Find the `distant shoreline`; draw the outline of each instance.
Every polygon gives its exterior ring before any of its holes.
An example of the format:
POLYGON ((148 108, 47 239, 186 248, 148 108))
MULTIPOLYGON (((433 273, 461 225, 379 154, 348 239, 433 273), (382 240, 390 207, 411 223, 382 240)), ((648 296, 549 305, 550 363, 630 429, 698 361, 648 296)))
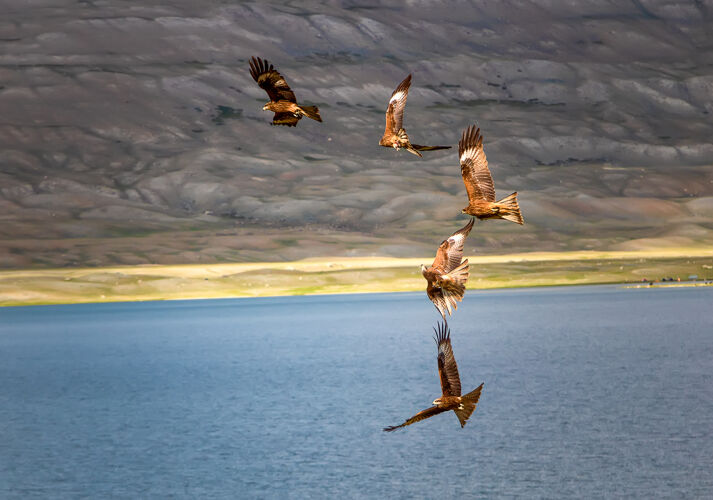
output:
MULTIPOLYGON (((423 291, 426 287, 418 266, 432 261, 431 257, 402 259, 375 257, 310 259, 292 262, 233 263, 200 265, 147 265, 122 267, 15 270, 0 271, 0 306, 226 298, 423 291)), ((631 286, 651 286, 647 282, 672 277, 685 281, 693 274, 701 280, 713 278, 713 248, 668 248, 655 250, 601 252, 597 251, 542 252, 499 255, 469 256, 471 273, 468 288, 476 289, 598 284, 627 284, 631 286)), ((666 282, 652 286, 683 286, 687 284, 666 282)))
POLYGON ((691 281, 670 283, 668 282, 655 282, 639 283, 635 284, 629 283, 624 284, 626 288, 681 288, 700 287, 713 286, 713 280, 702 280, 694 282, 691 281))

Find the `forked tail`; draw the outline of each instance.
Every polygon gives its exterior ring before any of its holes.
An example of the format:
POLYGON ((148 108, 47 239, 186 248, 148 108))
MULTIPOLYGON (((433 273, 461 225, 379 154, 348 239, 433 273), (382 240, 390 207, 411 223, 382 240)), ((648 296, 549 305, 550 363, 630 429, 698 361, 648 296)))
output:
POLYGON ((441 285, 442 288, 454 294, 458 295, 458 300, 461 300, 465 291, 465 286, 469 277, 469 263, 466 258, 460 265, 444 276, 441 285))
POLYGON ((450 146, 426 146, 414 144, 412 144, 412 146, 415 150, 420 151, 433 151, 438 150, 449 149, 452 147, 450 146))
POLYGON ((322 122, 321 116, 320 116, 318 108, 315 106, 300 106, 300 110, 308 117, 319 122, 322 122))
POLYGON ((517 192, 515 192, 496 203, 499 209, 498 215, 502 218, 522 225, 524 222, 517 200, 517 192))
POLYGON ((467 421, 474 411, 476 407, 480 397, 483 386, 482 383, 478 388, 462 397, 461 406, 457 409, 454 410, 461 424, 461 427, 464 427, 467 421))

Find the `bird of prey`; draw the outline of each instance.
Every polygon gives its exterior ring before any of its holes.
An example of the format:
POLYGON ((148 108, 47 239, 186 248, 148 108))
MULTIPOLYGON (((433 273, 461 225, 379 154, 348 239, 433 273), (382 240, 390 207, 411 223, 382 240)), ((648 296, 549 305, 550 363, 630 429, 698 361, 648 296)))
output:
POLYGON ((446 411, 453 410, 458 418, 462 428, 475 409, 481 394, 483 384, 468 394, 461 396, 461 384, 456 361, 453 352, 450 339, 450 331, 446 323, 439 323, 438 328, 433 330, 437 333, 435 338, 438 348, 438 368, 442 390, 442 396, 433 401, 433 406, 418 413, 399 425, 386 427, 382 430, 389 432, 409 425, 446 411))
POLYGON ((392 147, 397 150, 404 148, 411 153, 416 155, 422 157, 420 151, 429 151, 434 150, 449 149, 451 146, 424 146, 412 144, 403 126, 403 115, 412 75, 410 73, 398 86, 394 91, 390 99, 386 113, 386 122, 385 131, 379 143, 383 147, 392 147))
POLYGON ((421 265, 422 274, 427 281, 427 294, 446 322, 446 311, 452 315, 452 310, 457 309, 457 301, 461 301, 465 292, 465 285, 469 276, 469 265, 467 259, 461 262, 465 240, 472 228, 475 220, 471 218, 467 224, 441 243, 439 247, 433 264, 429 267, 421 265))
POLYGON ((266 91, 271 100, 263 106, 263 110, 274 111, 273 125, 295 126, 303 115, 322 123, 318 108, 314 106, 304 106, 298 105, 294 93, 281 75, 269 62, 258 57, 252 57, 250 61, 250 74, 260 87, 266 91))
POLYGON ((496 203, 494 185, 483 148, 483 139, 479 128, 470 125, 463 133, 459 145, 459 157, 462 175, 469 199, 469 205, 461 211, 481 219, 505 219, 523 225, 523 220, 517 200, 517 191, 496 203))

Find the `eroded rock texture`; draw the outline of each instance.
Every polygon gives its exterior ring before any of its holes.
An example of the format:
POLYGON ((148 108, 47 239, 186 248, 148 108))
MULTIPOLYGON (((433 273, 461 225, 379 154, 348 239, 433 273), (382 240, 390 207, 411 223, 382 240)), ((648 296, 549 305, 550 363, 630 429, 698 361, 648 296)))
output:
POLYGON ((472 122, 481 125, 498 196, 519 190, 526 226, 491 221, 477 224, 465 252, 483 252, 607 248, 713 243, 713 5, 710 1, 554 2, 548 0, 485 2, 387 2, 376 8, 359 2, 239 2, 178 0, 162 2, 16 0, 1 2, 0 35, 0 267, 16 267, 288 259, 325 255, 430 255, 441 240, 464 222, 459 210, 467 204, 455 150, 426 154, 424 159, 378 147, 386 103, 395 85, 411 71, 414 77, 404 118, 414 143, 456 145, 463 129, 472 122), (295 130, 269 125, 271 114, 260 110, 267 97, 249 76, 247 60, 254 54, 270 60, 288 80, 301 102, 319 105, 325 123, 303 120, 295 130))

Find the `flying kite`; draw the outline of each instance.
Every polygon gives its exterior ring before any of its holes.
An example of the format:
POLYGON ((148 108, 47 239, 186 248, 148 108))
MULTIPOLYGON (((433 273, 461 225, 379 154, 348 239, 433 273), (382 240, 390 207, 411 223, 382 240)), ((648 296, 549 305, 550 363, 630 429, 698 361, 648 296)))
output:
POLYGON ((433 328, 436 333, 435 341, 438 347, 438 368, 442 391, 442 396, 433 401, 433 406, 418 413, 400 425, 385 427, 384 431, 390 432, 446 411, 453 410, 458 418, 462 428, 475 409, 481 394, 483 384, 468 394, 461 396, 461 384, 456 361, 453 352, 450 339, 450 331, 446 323, 439 323, 438 329, 433 328))
POLYGON ((403 115, 412 75, 410 73, 398 86, 393 92, 388 105, 386 113, 386 122, 385 131, 379 143, 383 147, 392 147, 397 150, 404 148, 411 153, 421 157, 423 157, 419 151, 429 151, 434 150, 449 149, 451 146, 424 146, 412 144, 403 126, 403 115))
POLYGON ((422 264, 421 269, 422 273, 427 282, 427 294, 446 322, 446 311, 452 315, 452 310, 457 309, 457 302, 462 300, 465 290, 465 285, 469 276, 469 268, 468 259, 462 261, 465 240, 473 226, 475 219, 471 218, 467 224, 441 243, 438 249, 437 254, 431 266, 427 268, 422 264))
POLYGON ((274 111, 273 125, 295 126, 303 115, 322 123, 318 108, 314 106, 298 106, 294 93, 281 75, 269 62, 258 57, 252 57, 250 61, 250 73, 259 86, 267 92, 270 101, 264 105, 263 110, 274 111))
POLYGON ((495 192, 492 177, 488 167, 488 163, 483 148, 483 138, 478 127, 471 126, 463 132, 459 145, 459 159, 461 167, 461 172, 470 204, 461 211, 482 220, 495 218, 504 219, 523 225, 523 220, 517 200, 517 191, 499 201, 495 202, 495 192))

